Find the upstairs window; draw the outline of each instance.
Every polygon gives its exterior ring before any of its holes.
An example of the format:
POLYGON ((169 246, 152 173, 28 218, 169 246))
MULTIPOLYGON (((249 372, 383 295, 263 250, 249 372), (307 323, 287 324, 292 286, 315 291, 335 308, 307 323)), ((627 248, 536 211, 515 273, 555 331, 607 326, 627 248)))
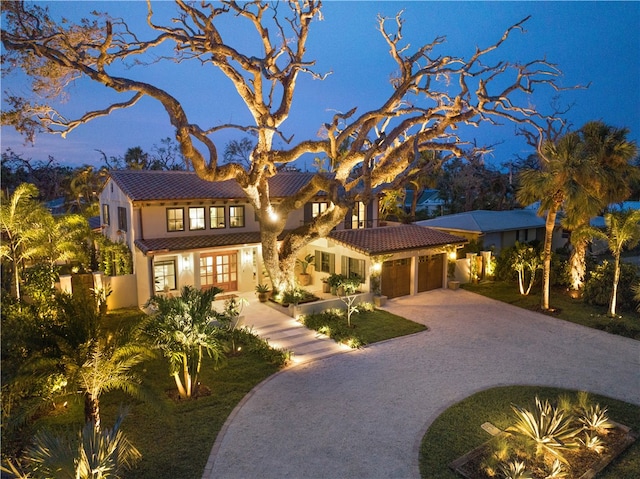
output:
POLYGON ((189 230, 205 230, 205 207, 189 207, 189 230))
POLYGON ((210 214, 210 228, 213 229, 226 228, 225 213, 225 207, 212 206, 209 208, 210 214))
POLYGON ((318 216, 325 211, 328 207, 328 203, 326 202, 315 202, 313 203, 312 204, 312 218, 314 218, 318 216))
POLYGON ((366 208, 364 202, 356 202, 354 206, 352 211, 351 224, 351 229, 360 229, 365 228, 366 222, 366 217, 365 219, 366 212, 366 208))
POLYGON ((118 228, 119 230, 124 232, 128 231, 127 215, 126 208, 122 207, 118 207, 118 228))
POLYGON ((229 222, 231 228, 237 228, 244 227, 245 223, 244 206, 229 206, 229 222))
POLYGON ((167 208, 167 231, 184 231, 184 212, 183 208, 167 208))

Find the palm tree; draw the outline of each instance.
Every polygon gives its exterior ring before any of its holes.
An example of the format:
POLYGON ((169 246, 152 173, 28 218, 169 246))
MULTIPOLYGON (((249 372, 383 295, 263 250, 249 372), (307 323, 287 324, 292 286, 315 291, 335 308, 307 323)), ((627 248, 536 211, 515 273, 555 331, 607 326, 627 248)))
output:
POLYGON ((50 216, 43 218, 42 227, 38 228, 34 236, 34 245, 31 255, 53 266, 59 262, 64 262, 76 259, 86 263, 86 244, 90 235, 89 222, 82 216, 75 213, 57 217, 50 216))
POLYGON ((628 130, 615 128, 600 122, 589 122, 582 127, 579 132, 584 144, 583 152, 594 171, 591 187, 593 201, 587 202, 582 202, 577 206, 565 211, 566 215, 562 225, 571 231, 571 243, 573 248, 570 260, 572 289, 579 290, 582 286, 586 270, 586 255, 588 244, 597 233, 589 225, 590 219, 599 214, 605 207, 611 203, 622 201, 629 197, 631 191, 630 186, 638 174, 638 168, 633 166, 631 162, 637 154, 637 147, 635 143, 627 140, 628 130))
POLYGON ((20 286, 22 274, 26 261, 32 258, 35 253, 34 248, 41 225, 50 214, 35 199, 39 194, 38 190, 33 184, 24 183, 19 186, 8 200, 3 195, 0 210, 0 229, 3 239, 0 249, 0 256, 6 259, 12 263, 12 288, 17 299, 21 298, 20 286))
MULTIPOLYGON (((96 428, 100 428, 100 396, 107 391, 121 390, 135 397, 144 397, 144 392, 140 386, 142 380, 132 370, 135 366, 152 357, 152 351, 139 340, 139 328, 135 327, 110 334, 102 328, 103 317, 94 300, 83 295, 72 296, 63 294, 59 297, 59 314, 62 318, 62 324, 52 332, 51 336, 56 348, 41 355, 37 355, 28 360, 20 369, 13 386, 18 390, 26 390, 50 380, 63 378, 67 388, 58 391, 60 396, 70 390, 84 396, 85 423, 92 423, 96 428)), ((32 413, 38 412, 35 408, 32 413)))
POLYGON ((594 175, 597 173, 583 153, 584 146, 578 133, 568 133, 556 142, 546 141, 541 148, 541 169, 528 169, 520 172, 520 188, 517 193, 518 200, 522 203, 528 203, 539 201, 538 215, 542 216, 546 215, 545 228, 545 238, 543 252, 543 286, 541 307, 544 311, 549 309, 550 276, 553 233, 558 215, 562 208, 574 214, 578 215, 577 211, 593 202, 593 187, 594 175))
POLYGON ((215 287, 204 291, 198 290, 190 286, 184 286, 179 297, 169 297, 157 296, 151 299, 150 304, 157 311, 148 323, 146 330, 155 345, 169 359, 170 373, 174 378, 180 398, 191 398, 197 390, 199 374, 202 362, 202 358, 205 351, 217 362, 221 360, 223 356, 222 347, 217 338, 219 329, 212 324, 219 314, 211 307, 216 295, 223 291, 215 287))
POLYGON ((610 301, 608 315, 614 318, 616 314, 617 292, 620 275, 620 258, 622 251, 625 247, 632 248, 636 246, 640 241, 640 210, 630 210, 617 213, 610 213, 605 215, 605 222, 607 226, 607 231, 606 236, 609 248, 614 256, 614 272, 613 287, 610 301))
POLYGON ((141 454, 125 436, 120 427, 123 418, 121 414, 111 430, 101 430, 91 423, 87 423, 80 432, 78 441, 73 441, 68 438, 55 435, 47 431, 40 431, 35 437, 32 445, 25 452, 23 460, 26 465, 27 472, 21 471, 18 466, 10 462, 7 467, 0 468, 16 477, 38 479, 58 478, 79 479, 101 479, 109 477, 121 477, 122 472, 140 460, 141 454))

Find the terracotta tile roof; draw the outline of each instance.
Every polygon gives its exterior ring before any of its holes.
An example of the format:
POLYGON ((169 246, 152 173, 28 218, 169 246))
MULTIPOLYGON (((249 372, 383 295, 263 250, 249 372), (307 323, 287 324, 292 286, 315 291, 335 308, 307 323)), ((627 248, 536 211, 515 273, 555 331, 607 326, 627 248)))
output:
MULTIPOLYGON (((135 245, 140 251, 146 255, 150 253, 180 251, 184 251, 229 246, 236 246, 254 244, 260 244, 261 240, 260 236, 260 232, 254 231, 250 232, 219 234, 174 237, 170 238, 163 238, 141 239, 135 240, 135 245)), ((285 230, 278 239, 282 239, 286 233, 285 230)))
POLYGON ((459 244, 467 242, 465 238, 453 235, 433 229, 416 225, 402 225, 376 228, 331 231, 330 238, 348 247, 367 255, 374 255, 441 246, 452 244, 459 244))
POLYGON ((139 239, 135 241, 135 246, 146 255, 150 253, 159 252, 182 251, 227 246, 234 246, 246 244, 253 244, 260 243, 260 232, 245 232, 241 233, 219 234, 191 236, 186 236, 167 238, 139 239))
MULTIPOLYGON (((211 182, 200 179, 194 172, 173 171, 137 170, 116 170, 110 172, 110 177, 132 201, 177 200, 230 199, 245 198, 245 194, 234 180, 211 182)), ((272 198, 279 198, 293 195, 310 181, 314 174, 302 172, 281 172, 269 180, 270 191, 272 198)))

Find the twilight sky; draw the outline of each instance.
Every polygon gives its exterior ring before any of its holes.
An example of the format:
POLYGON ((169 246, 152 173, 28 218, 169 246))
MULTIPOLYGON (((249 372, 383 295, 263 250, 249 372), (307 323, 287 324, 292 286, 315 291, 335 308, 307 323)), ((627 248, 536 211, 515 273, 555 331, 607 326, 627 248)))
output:
MULTIPOLYGON (((477 46, 485 47, 495 42, 509 26, 530 15, 525 34, 516 32, 499 50, 498 57, 514 62, 543 58, 558 65, 564 75, 559 81, 562 86, 592 83, 588 89, 564 91, 559 99, 563 105, 574 104, 567 117, 576 129, 589 120, 601 120, 611 125, 630 128, 629 139, 640 141, 640 2, 528 2, 326 1, 323 10, 324 20, 313 25, 307 47, 307 58, 317 60, 315 72, 334 72, 321 82, 301 75, 291 114, 283 129, 286 136, 294 135, 294 142, 316 137, 320 126, 331 119, 335 111, 345 112, 357 105, 359 112, 380 105, 388 95, 394 66, 388 55, 388 48, 376 28, 376 14, 392 17, 404 9, 404 37, 412 50, 442 34, 448 41, 436 50, 439 54, 469 57, 477 46)), ((51 154, 61 163, 71 165, 100 164, 101 156, 96 150, 102 150, 109 156, 122 156, 129 147, 139 146, 148 151, 163 138, 174 136, 166 115, 152 100, 143 100, 136 106, 80 127, 63 139, 56 135, 39 135, 34 146, 26 145, 13 128, 1 127, 1 145, 34 160, 44 160, 51 154)), ((167 63, 128 71, 137 79, 158 84, 183 101, 193 120, 205 128, 216 124, 246 122, 248 117, 243 105, 223 77, 209 68, 167 63)), ((52 13, 76 20, 95 9, 126 19, 134 29, 144 28, 146 5, 140 1, 54 1, 36 3, 49 6, 52 13)), ((500 143, 487 159, 499 165, 531 151, 521 138, 515 138, 513 124, 502 127, 463 129, 464 138, 483 144, 500 143)), ((103 108, 111 101, 124 99, 97 85, 79 81, 70 93, 69 101, 60 107, 68 118, 75 118, 88 109, 103 108)), ((2 96, 7 91, 28 93, 24 78, 4 76, 2 80, 2 96)), ((547 88, 537 91, 532 100, 536 106, 547 108, 554 94, 547 88)), ((242 45, 249 43, 248 37, 238 30, 229 30, 230 38, 242 45)), ((171 2, 154 2, 154 9, 160 14, 172 10, 171 2)), ((219 137, 219 152, 229 139, 241 135, 219 137)))

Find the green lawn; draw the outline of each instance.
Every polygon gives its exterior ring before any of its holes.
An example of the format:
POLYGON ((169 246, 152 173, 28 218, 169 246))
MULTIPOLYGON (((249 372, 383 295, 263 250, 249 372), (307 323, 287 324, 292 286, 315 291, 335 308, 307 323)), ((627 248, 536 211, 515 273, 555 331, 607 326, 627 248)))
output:
MULTIPOLYGON (((561 289, 553 289, 550 294, 550 306, 555 311, 548 313, 555 317, 589 327, 640 340, 640 315, 633 311, 620 311, 621 318, 612 319, 607 316, 607 308, 603 306, 597 306, 586 304, 580 299, 573 299, 561 289)), ((533 291, 527 296, 520 295, 516 285, 497 281, 484 281, 477 284, 463 284, 464 289, 507 303, 530 310, 540 311, 541 295, 540 291, 533 291)))
MULTIPOLYGON (((479 426, 488 421, 502 430, 511 425, 512 412, 510 407, 512 403, 527 407, 532 407, 536 395, 542 399, 556 400, 560 395, 574 396, 576 392, 555 388, 548 388, 528 386, 510 386, 486 390, 473 395, 450 407, 435 420, 423 438, 420 450, 420 465, 421 477, 425 479, 460 479, 457 475, 449 469, 448 464, 488 440, 490 436, 479 426)), ((630 448, 598 475, 598 479, 636 479, 640 470, 640 441, 636 441, 630 448)), ((616 400, 596 395, 591 395, 591 400, 607 406, 610 418, 617 422, 627 425, 635 431, 640 431, 640 407, 616 400)))
POLYGON ((412 321, 383 310, 374 310, 372 311, 364 311, 354 314, 351 319, 351 327, 348 327, 345 316, 333 313, 324 313, 308 315, 301 320, 307 327, 328 335, 336 341, 354 346, 361 346, 426 330, 426 326, 412 321))

